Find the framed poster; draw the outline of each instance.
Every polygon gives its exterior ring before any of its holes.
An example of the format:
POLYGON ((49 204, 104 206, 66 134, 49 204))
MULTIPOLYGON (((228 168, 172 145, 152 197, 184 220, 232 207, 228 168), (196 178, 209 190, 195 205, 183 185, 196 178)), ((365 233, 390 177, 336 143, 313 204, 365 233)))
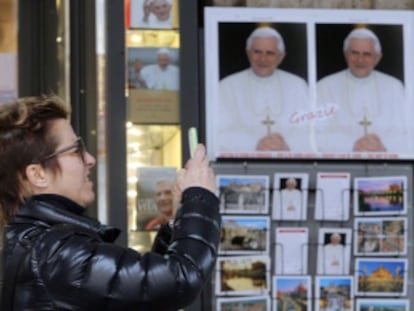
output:
POLYGON ((207 145, 211 158, 231 158, 235 159, 256 158, 369 159, 414 159, 414 125, 408 121, 414 110, 414 68, 410 55, 414 55, 413 38, 414 12, 367 10, 338 10, 207 7, 205 11, 205 46, 210 47, 205 60, 206 105, 207 145), (366 70, 360 70, 352 51, 359 55, 370 55, 364 61, 366 70), (362 41, 370 47, 361 47, 362 41))
POLYGON ((238 213, 241 214, 267 214, 269 207, 269 176, 265 175, 217 175, 216 178, 219 189, 220 209, 221 213, 230 214, 238 213))
POLYGON ((229 255, 234 254, 253 254, 268 253, 270 242, 270 221, 269 217, 263 216, 222 216, 222 223, 221 236, 219 248, 219 254, 229 255))

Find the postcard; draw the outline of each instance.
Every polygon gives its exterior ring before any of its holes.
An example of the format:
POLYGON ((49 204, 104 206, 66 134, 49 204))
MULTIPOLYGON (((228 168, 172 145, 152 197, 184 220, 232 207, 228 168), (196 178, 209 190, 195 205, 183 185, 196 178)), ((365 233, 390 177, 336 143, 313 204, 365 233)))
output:
POLYGON ((354 179, 354 214, 357 215, 369 216, 384 215, 402 215, 407 213, 407 176, 394 176, 392 177, 363 177, 354 179))
POLYGON ((364 256, 391 255, 407 255, 407 234, 408 230, 407 225, 407 218, 403 217, 376 218, 372 217, 366 217, 362 218, 354 218, 354 255, 364 256))
POLYGON ((319 228, 318 249, 317 273, 321 275, 344 275, 349 274, 350 268, 352 229, 350 228, 319 228))
POLYGON ((327 173, 321 172, 317 174, 316 188, 315 217, 316 220, 331 220, 346 221, 349 219, 350 197, 351 190, 350 188, 351 184, 350 173, 339 172, 333 173, 327 173))
POLYGON ((216 311, 246 311, 253 310, 270 311, 270 298, 267 294, 262 296, 240 297, 225 298, 221 297, 216 299, 216 311))
POLYGON ((217 175, 217 184, 219 188, 220 210, 223 213, 268 214, 269 196, 269 176, 265 175, 217 175))
POLYGON ((355 264, 355 269, 356 295, 373 296, 405 296, 407 293, 408 265, 408 260, 403 258, 391 258, 387 259, 383 258, 357 258, 355 264))
POLYGON ((315 307, 315 311, 328 311, 333 310, 350 311, 354 310, 353 307, 353 295, 354 291, 353 284, 353 276, 316 276, 315 281, 315 296, 316 300, 315 307))
POLYGON ((273 305, 273 311, 293 310, 310 311, 312 310, 311 303, 312 292, 311 283, 311 276, 273 276, 273 289, 272 293, 273 305))
POLYGON ((385 310, 390 311, 410 311, 409 306, 410 304, 408 299, 369 299, 361 298, 356 300, 356 311, 381 311, 385 310))
POLYGON ((217 261, 216 270, 215 291, 216 295, 263 295, 268 294, 270 287, 270 269, 269 264, 270 260, 268 256, 232 256, 230 257, 219 257, 217 261))
POLYGON ((306 227, 282 227, 276 228, 275 260, 275 273, 278 275, 295 274, 307 274, 308 266, 309 233, 309 229, 306 227))
POLYGON ((221 239, 219 247, 219 253, 227 255, 234 254, 247 254, 268 253, 269 249, 270 225, 270 221, 269 217, 265 216, 222 216, 222 222, 221 239))
POLYGON ((276 173, 274 176, 272 218, 278 220, 307 220, 307 209, 308 191, 309 175, 305 173, 285 173, 287 174, 276 173))

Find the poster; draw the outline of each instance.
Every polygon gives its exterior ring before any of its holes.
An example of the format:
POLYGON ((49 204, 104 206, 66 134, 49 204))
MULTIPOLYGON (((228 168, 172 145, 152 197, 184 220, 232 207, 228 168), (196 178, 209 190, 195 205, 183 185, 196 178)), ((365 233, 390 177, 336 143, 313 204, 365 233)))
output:
POLYGON ((231 159, 261 158, 312 159, 385 159, 390 160, 414 158, 414 127, 407 117, 413 113, 414 69, 410 55, 414 54, 412 35, 414 12, 366 10, 324 10, 253 8, 205 8, 205 44, 209 49, 206 58, 205 85, 206 89, 207 145, 211 158, 231 159), (246 39, 258 28, 265 27, 283 38, 266 47, 257 40, 246 39), (344 40, 352 31, 352 36, 367 36, 371 39, 354 38, 344 40))
POLYGON ((140 124, 178 124, 180 119, 179 100, 179 57, 177 48, 165 47, 130 47, 128 50, 127 63, 128 99, 128 121, 140 124))
POLYGON ((136 209, 133 217, 135 220, 135 226, 134 231, 150 231, 159 229, 155 226, 148 226, 151 222, 161 216, 163 209, 172 209, 172 193, 169 194, 169 198, 165 198, 165 193, 160 203, 157 202, 157 186, 165 182, 171 183, 175 180, 176 174, 176 168, 170 167, 140 167, 137 172, 138 179, 137 186, 137 198, 136 209))
POLYGON ((174 0, 129 0, 126 10, 129 14, 126 19, 130 21, 129 27, 135 29, 135 28, 142 29, 165 29, 178 28, 178 3, 174 0))

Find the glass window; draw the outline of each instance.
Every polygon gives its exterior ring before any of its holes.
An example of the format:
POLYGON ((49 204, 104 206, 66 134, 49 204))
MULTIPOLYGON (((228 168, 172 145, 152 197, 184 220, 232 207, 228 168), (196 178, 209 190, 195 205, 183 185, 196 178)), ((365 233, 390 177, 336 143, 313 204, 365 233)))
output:
POLYGON ((128 105, 126 130, 127 134, 128 220, 128 230, 129 246, 141 252, 149 250, 153 240, 160 226, 167 223, 172 217, 172 206, 171 185, 175 177, 176 170, 181 166, 181 134, 179 109, 180 101, 180 68, 179 49, 180 45, 179 34, 177 27, 177 2, 170 0, 131 0, 125 2, 126 8, 126 83, 125 87, 128 105))

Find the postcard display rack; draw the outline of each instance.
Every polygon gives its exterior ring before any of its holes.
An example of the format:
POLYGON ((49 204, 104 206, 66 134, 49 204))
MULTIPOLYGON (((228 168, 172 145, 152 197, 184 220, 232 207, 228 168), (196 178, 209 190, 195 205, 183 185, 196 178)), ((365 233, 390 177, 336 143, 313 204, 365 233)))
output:
POLYGON ((413 167, 408 164, 353 164, 335 163, 284 164, 249 162, 214 162, 213 166, 217 175, 221 210, 223 221, 219 254, 211 288, 213 309, 217 311, 232 310, 267 310, 271 311, 298 310, 315 311, 340 310, 400 310, 408 311, 414 304, 413 267, 413 224, 412 193, 413 167))

